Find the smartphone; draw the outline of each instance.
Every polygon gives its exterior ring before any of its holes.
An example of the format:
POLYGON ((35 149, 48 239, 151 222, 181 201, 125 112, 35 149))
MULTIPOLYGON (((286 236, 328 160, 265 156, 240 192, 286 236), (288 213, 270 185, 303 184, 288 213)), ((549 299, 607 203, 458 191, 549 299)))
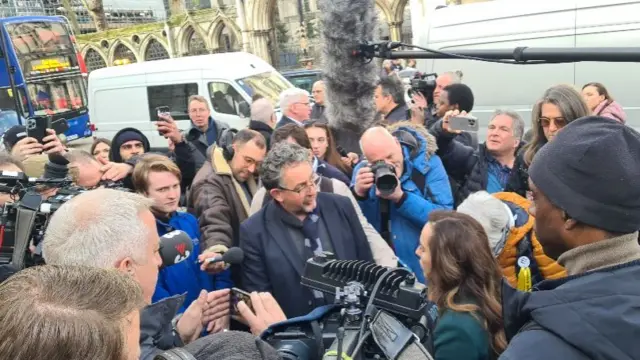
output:
MULTIPOLYGON (((170 116, 170 110, 169 106, 160 106, 155 108, 158 116, 157 121, 158 122, 164 122, 166 121, 159 116, 170 116)), ((163 132, 159 131, 159 135, 163 136, 164 134, 163 132)))
POLYGON ((232 315, 238 315, 239 313, 237 306, 240 301, 244 301, 247 306, 253 311, 250 295, 249 293, 243 290, 235 287, 231 289, 231 307, 232 315))
POLYGON ((449 119, 449 130, 457 130, 465 132, 478 132, 479 128, 479 123, 477 118, 469 116, 456 116, 449 119))
POLYGON ((47 136, 46 130, 50 122, 50 118, 47 116, 34 116, 26 119, 27 136, 34 138, 40 143, 42 144, 43 138, 47 136))

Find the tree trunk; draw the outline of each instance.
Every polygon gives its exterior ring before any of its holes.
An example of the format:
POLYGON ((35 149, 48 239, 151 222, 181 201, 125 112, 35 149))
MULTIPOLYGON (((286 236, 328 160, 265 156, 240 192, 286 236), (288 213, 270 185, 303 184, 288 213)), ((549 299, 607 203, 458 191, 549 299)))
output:
POLYGON ((103 0, 82 0, 83 4, 86 8, 93 19, 95 24, 96 30, 98 32, 104 31, 108 30, 108 26, 103 4, 103 0))
POLYGON ((169 17, 182 14, 185 12, 185 4, 184 0, 169 0, 169 12, 170 12, 167 17, 169 17))

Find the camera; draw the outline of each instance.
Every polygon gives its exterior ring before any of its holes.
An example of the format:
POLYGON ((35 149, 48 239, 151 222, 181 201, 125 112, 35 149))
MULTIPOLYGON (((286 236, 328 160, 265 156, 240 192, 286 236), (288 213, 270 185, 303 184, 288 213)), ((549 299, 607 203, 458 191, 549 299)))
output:
MULTIPOLYGON (((28 178, 24 173, 15 173, 1 172, 0 177, 0 191, 11 194, 14 200, 0 207, 0 264, 12 264, 18 269, 43 264, 40 248, 47 227, 51 217, 56 210, 66 202, 89 189, 73 185, 69 178, 53 179, 40 179, 28 178), (57 188, 56 195, 44 200, 37 189, 42 186, 57 188), (30 249, 30 245, 36 250, 30 249)), ((126 191, 130 191, 122 187, 120 183, 102 183, 101 186, 126 191)))
POLYGON ((414 76, 410 81, 410 89, 408 90, 408 94, 411 98, 414 92, 418 92, 422 94, 425 98, 427 100, 427 104, 432 105, 434 101, 433 94, 436 87, 436 80, 438 75, 434 73, 425 74, 420 72, 416 72, 414 76))
POLYGON ((292 319, 269 328, 261 337, 275 348, 284 360, 335 360, 345 358, 360 359, 407 359, 402 356, 411 353, 410 359, 431 359, 432 334, 437 318, 437 307, 427 299, 425 286, 417 282, 414 274, 403 268, 391 269, 369 262, 357 260, 336 260, 332 253, 324 252, 308 260, 301 281, 303 285, 311 289, 335 296, 335 304, 318 308, 306 316, 292 319))
POLYGON ((384 161, 380 160, 375 162, 371 165, 371 169, 374 174, 374 182, 379 192, 383 195, 389 195, 393 193, 399 184, 395 172, 395 168, 384 161))

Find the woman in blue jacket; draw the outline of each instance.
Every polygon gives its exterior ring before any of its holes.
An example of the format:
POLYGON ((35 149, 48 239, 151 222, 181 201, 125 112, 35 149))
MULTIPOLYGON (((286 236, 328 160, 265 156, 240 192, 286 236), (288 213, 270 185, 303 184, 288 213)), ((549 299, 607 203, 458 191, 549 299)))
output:
POLYGON ((503 325, 500 298, 501 271, 490 250, 487 236, 480 224, 468 215, 451 211, 433 211, 429 216, 429 220, 421 235, 419 247, 416 251, 429 283, 428 296, 439 308, 439 320, 435 328, 433 339, 435 360, 485 360, 496 359, 506 346, 506 341, 503 325))

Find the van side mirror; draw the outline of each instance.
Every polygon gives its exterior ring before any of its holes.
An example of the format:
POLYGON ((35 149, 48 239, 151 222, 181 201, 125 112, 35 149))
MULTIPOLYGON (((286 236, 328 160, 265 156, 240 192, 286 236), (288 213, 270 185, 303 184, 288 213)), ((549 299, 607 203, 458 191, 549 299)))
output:
POLYGON ((240 101, 238 104, 238 108, 239 114, 240 116, 246 118, 250 118, 251 114, 250 113, 250 108, 249 104, 245 101, 240 101))

